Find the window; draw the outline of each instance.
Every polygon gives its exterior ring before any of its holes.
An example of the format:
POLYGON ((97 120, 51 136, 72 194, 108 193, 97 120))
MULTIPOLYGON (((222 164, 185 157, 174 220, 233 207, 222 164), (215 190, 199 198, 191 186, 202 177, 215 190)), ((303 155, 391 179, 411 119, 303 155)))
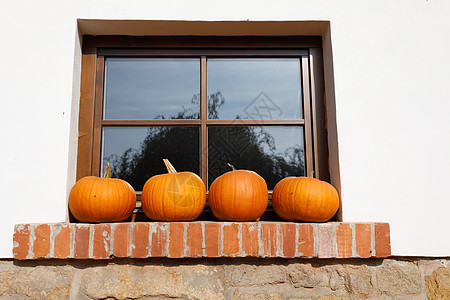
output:
POLYGON ((239 169, 249 169, 255 171, 265 179, 270 191, 283 177, 306 175, 314 171, 315 177, 328 180, 326 131, 320 37, 161 37, 85 36, 83 42, 82 81, 80 110, 77 178, 89 175, 100 175, 107 161, 111 164, 113 176, 127 180, 137 191, 141 190, 146 180, 152 176, 166 172, 161 159, 168 158, 178 170, 198 173, 208 187, 215 178, 229 170, 227 162, 239 169))

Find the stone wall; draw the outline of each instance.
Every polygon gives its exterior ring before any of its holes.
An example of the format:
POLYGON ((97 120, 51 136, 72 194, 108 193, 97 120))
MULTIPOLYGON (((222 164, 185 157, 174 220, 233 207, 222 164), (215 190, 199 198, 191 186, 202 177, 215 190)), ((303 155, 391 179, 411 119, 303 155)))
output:
POLYGON ((423 258, 349 259, 258 259, 243 258, 233 259, 228 258, 206 259, 171 259, 153 258, 149 259, 112 259, 103 261, 85 260, 36 260, 32 261, 0 260, 0 299, 244 299, 287 299, 291 300, 308 299, 334 300, 355 299, 450 299, 450 258, 440 259, 423 258))

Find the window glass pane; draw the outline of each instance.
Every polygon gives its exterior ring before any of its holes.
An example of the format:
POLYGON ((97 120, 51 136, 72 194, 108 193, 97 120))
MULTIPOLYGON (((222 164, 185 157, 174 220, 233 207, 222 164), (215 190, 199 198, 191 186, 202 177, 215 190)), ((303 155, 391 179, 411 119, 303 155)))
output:
POLYGON ((266 180, 269 190, 273 189, 276 183, 283 178, 289 176, 305 176, 305 168, 303 127, 291 126, 212 126, 208 128, 208 181, 209 186, 215 178, 231 169, 226 164, 230 163, 238 169, 254 170, 266 180))
POLYGON ((199 100, 200 80, 200 64, 199 59, 133 59, 111 58, 106 60, 105 83, 105 100, 104 119, 198 119, 200 108, 199 100))
POLYGON ((162 160, 167 157, 178 171, 189 171, 200 174, 200 127, 182 127, 168 126, 166 127, 103 127, 103 134, 102 161, 102 174, 107 162, 110 163, 113 177, 123 179, 130 183, 136 191, 141 191, 145 183, 152 175, 167 173, 162 160))
POLYGON ((207 64, 208 94, 208 118, 213 119, 288 119, 303 118, 301 99, 300 59, 208 59, 207 64))

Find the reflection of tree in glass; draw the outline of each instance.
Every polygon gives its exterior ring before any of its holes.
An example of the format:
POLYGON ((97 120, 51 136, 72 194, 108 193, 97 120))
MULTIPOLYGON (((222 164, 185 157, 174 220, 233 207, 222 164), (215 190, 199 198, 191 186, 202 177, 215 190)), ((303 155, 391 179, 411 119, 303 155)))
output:
POLYGON ((217 177, 229 170, 226 163, 229 162, 239 169, 253 170, 263 177, 266 181, 269 189, 273 189, 276 183, 283 178, 289 176, 297 176, 304 175, 304 168, 303 149, 298 145, 294 145, 286 150, 284 153, 277 153, 275 146, 275 138, 261 127, 247 126, 236 126, 232 127, 213 127, 209 129, 208 140, 208 179, 209 185, 217 177))
MULTIPOLYGON (((233 164, 236 168, 252 170, 261 175, 267 182, 269 189, 273 188, 278 181, 289 175, 304 175, 304 157, 303 150, 298 144, 289 148, 283 153, 276 153, 275 138, 262 127, 256 126, 236 126, 218 127, 209 127, 208 140, 208 177, 209 185, 218 176, 228 171, 227 162, 233 164)), ((200 170, 199 153, 199 127, 185 127, 165 126, 163 127, 150 127, 146 137, 137 150, 130 148, 119 157, 111 155, 105 159, 110 161, 113 176, 127 181, 137 190, 141 190, 147 179, 154 175, 166 173, 162 159, 167 157, 179 171, 191 171, 198 174, 200 170)), ((218 91, 208 96, 208 119, 219 119, 219 109, 225 102, 225 97, 218 91)), ((183 107, 183 111, 179 112, 176 116, 171 116, 170 119, 199 119, 199 114, 183 107)), ((191 100, 192 104, 199 104, 199 95, 194 95, 191 100)), ((157 119, 165 119, 165 116, 161 115, 157 119)), ((235 119, 240 119, 239 114, 235 119)))

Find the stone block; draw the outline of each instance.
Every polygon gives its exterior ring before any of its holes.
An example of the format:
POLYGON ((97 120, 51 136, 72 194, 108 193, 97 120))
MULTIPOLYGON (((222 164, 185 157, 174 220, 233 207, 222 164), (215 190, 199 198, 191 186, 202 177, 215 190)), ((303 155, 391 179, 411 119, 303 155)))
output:
POLYGON ((425 277, 427 299, 432 300, 437 300, 437 299, 441 300, 450 298, 450 268, 443 268, 438 269, 430 276, 425 277))
POLYGON ((379 292, 390 296, 403 295, 416 295, 420 294, 422 287, 422 278, 417 265, 412 262, 408 261, 385 259, 381 266, 374 269, 375 280, 374 284, 379 292))
POLYGON ((238 267, 231 265, 225 265, 223 268, 223 280, 224 284, 231 286, 261 286, 269 284, 276 284, 285 283, 287 280, 285 270, 283 266, 277 265, 257 265, 243 264, 238 267))
POLYGON ((50 300, 69 299, 73 274, 73 269, 69 266, 27 266, 28 265, 20 266, 6 265, 10 262, 1 262, 0 281, 0 299, 35 299, 50 300))

